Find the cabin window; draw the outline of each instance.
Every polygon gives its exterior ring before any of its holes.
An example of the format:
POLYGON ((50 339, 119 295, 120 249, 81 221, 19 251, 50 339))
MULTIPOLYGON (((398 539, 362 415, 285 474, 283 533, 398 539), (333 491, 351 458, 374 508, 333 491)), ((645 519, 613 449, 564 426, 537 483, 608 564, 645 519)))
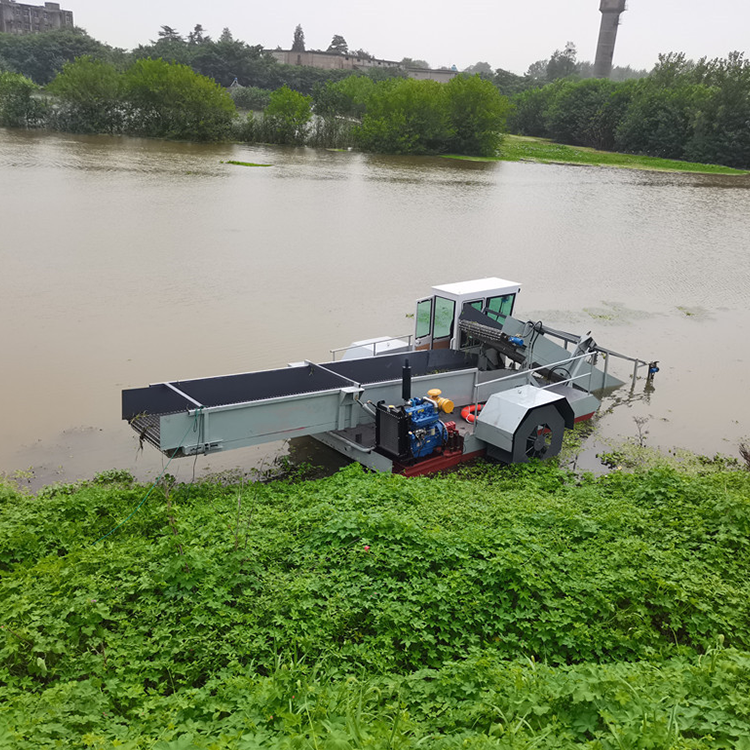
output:
POLYGON ((415 337, 419 339, 430 335, 431 328, 432 298, 417 302, 415 337))
POLYGON ((437 339, 450 337, 452 333, 455 313, 455 301, 436 296, 435 299, 435 311, 434 322, 433 339, 437 339))
POLYGON ((501 295, 487 299, 487 306, 485 312, 492 318, 500 323, 504 323, 506 317, 512 313, 515 296, 515 294, 501 295))

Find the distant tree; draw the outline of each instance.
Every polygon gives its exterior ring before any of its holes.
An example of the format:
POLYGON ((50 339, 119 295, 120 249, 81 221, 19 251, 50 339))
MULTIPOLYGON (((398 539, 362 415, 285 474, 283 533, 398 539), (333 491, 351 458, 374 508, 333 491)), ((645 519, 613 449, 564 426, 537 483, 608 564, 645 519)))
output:
POLYGON ((196 48, 190 45, 181 37, 177 38, 162 37, 154 41, 152 39, 148 45, 140 45, 133 50, 132 55, 134 59, 156 59, 161 58, 167 61, 182 64, 190 65, 196 48))
POLYGON ((527 70, 525 75, 529 78, 535 81, 543 82, 547 82, 547 68, 550 61, 548 58, 543 60, 539 60, 531 64, 527 70))
POLYGON ((305 95, 311 95, 317 85, 321 85, 327 82, 333 82, 357 74, 353 70, 328 70, 304 66, 280 64, 273 60, 274 67, 268 69, 273 76, 275 82, 272 86, 264 83, 263 87, 276 89, 285 84, 290 88, 305 95))
POLYGON ((22 35, 8 34, 0 34, 0 57, 6 61, 7 68, 24 75, 40 85, 46 85, 62 68, 65 63, 81 56, 88 55, 101 59, 112 59, 116 57, 115 50, 95 40, 81 29, 61 29, 35 34, 22 35))
POLYGON ((369 67, 366 72, 367 77, 376 82, 397 78, 407 78, 408 76, 405 70, 400 67, 391 66, 387 67, 369 67))
POLYGON ((743 52, 733 51, 724 59, 718 58, 712 61, 702 60, 696 65, 695 75, 701 74, 705 81, 706 99, 702 104, 700 112, 695 119, 692 136, 686 147, 687 159, 722 164, 741 168, 750 166, 750 60, 745 60, 743 52))
POLYGON ((610 75, 610 80, 617 82, 621 82, 643 78, 644 78, 648 75, 648 71, 645 69, 636 69, 628 65, 626 66, 614 66, 610 75))
POLYGON ((65 131, 87 133, 118 133, 122 126, 122 110, 120 98, 122 87, 122 76, 112 64, 85 56, 64 64, 63 69, 47 87, 47 91, 58 98, 59 105, 55 115, 55 126, 65 131))
POLYGON ((482 76, 487 78, 492 77, 493 71, 489 63, 480 61, 466 68, 463 72, 464 72, 470 75, 478 74, 482 76))
POLYGON ((11 72, 0 72, 0 126, 7 127, 27 127, 39 125, 43 112, 43 103, 33 97, 34 92, 38 89, 37 85, 30 79, 20 74, 11 72))
POLYGON ((632 85, 618 84, 606 79, 592 79, 581 81, 561 81, 553 87, 553 95, 545 116, 548 135, 556 141, 572 145, 587 146, 602 149, 612 149, 615 144, 617 130, 630 105, 633 89, 632 85))
POLYGON ((274 143, 287 144, 299 144, 304 142, 307 127, 312 117, 311 98, 291 89, 285 85, 271 94, 269 103, 264 112, 263 132, 266 139, 274 143))
POLYGON ((313 105, 315 114, 322 116, 338 116, 357 119, 361 120, 365 113, 368 100, 374 91, 376 86, 375 82, 370 77, 362 75, 351 75, 339 81, 316 86, 313 95, 313 105))
POLYGON ((560 79, 569 77, 577 73, 576 50, 575 45, 569 42, 566 46, 564 50, 556 50, 552 55, 546 66, 546 79, 551 82, 560 79))
POLYGON ((200 141, 222 140, 227 137, 232 121, 236 114, 236 108, 229 94, 213 81, 196 73, 185 65, 167 63, 163 60, 139 59, 125 73, 123 78, 124 100, 128 108, 128 132, 138 135, 200 141))
POLYGON ((449 153, 490 156, 496 154, 509 105, 507 99, 499 94, 492 82, 483 79, 478 75, 459 75, 446 84, 429 80, 397 79, 382 82, 362 88, 364 81, 349 79, 329 88, 340 93, 357 93, 350 101, 360 110, 364 106, 361 126, 355 130, 356 143, 363 150, 386 153, 434 154, 449 153))
POLYGON ((370 60, 374 59, 373 55, 367 51, 363 49, 359 49, 352 52, 351 54, 361 59, 370 60))
POLYGON ((687 146, 693 133, 694 124, 706 99, 710 96, 709 89, 703 86, 685 83, 680 86, 662 87, 652 80, 637 81, 632 103, 618 126, 616 146, 621 151, 645 154, 664 158, 681 159, 685 158, 687 146))
POLYGON ((161 58, 189 65, 195 72, 213 79, 224 87, 230 86, 236 78, 239 84, 243 86, 255 85, 269 89, 277 88, 284 82, 277 71, 283 67, 270 56, 265 54, 261 45, 250 46, 239 40, 226 40, 213 41, 209 39, 202 44, 192 45, 186 43, 166 42, 160 41, 150 47, 140 48, 134 53, 137 58, 161 58))
POLYGON ((681 52, 679 53, 670 52, 665 54, 659 54, 657 63, 652 70, 649 77, 653 84, 662 87, 667 87, 678 85, 680 81, 685 81, 691 74, 695 68, 695 63, 691 60, 687 59, 685 54, 681 52))
MULTIPOLYGON (((648 75, 648 71, 644 69, 635 69, 630 66, 614 66, 609 77, 610 80, 617 82, 644 78, 648 75)), ((587 61, 581 61, 577 63, 578 67, 577 76, 582 79, 593 78, 594 63, 587 61)))
POLYGON ((419 81, 406 78, 380 82, 367 101, 367 111, 356 133, 357 144, 366 151, 400 154, 432 154, 448 152, 452 133, 447 103, 446 85, 430 80, 419 81))
POLYGON ((196 24, 192 32, 188 33, 188 44, 193 45, 201 44, 212 41, 211 40, 210 36, 204 34, 204 30, 201 24, 196 24))
POLYGON ((404 57, 400 62, 401 65, 406 68, 428 68, 430 67, 428 62, 424 60, 420 59, 413 59, 408 57, 404 57))
POLYGON ((526 76, 520 76, 503 69, 498 68, 495 72, 492 81, 502 95, 509 96, 519 93, 526 90, 531 87, 538 85, 536 81, 526 76))
POLYGON ((177 30, 169 26, 162 26, 160 30, 156 41, 152 40, 146 45, 140 45, 134 49, 132 54, 135 59, 162 58, 167 61, 182 64, 190 64, 192 55, 195 50, 195 45, 191 44, 180 35, 177 30))
POLYGON ((305 38, 302 26, 298 24, 294 32, 293 41, 291 51, 296 52, 305 52, 305 38))
POLYGON ((234 41, 233 35, 231 31, 228 27, 224 27, 219 38, 219 42, 226 43, 230 43, 234 41))
POLYGON ((329 53, 348 54, 348 45, 346 41, 343 36, 338 35, 334 35, 330 44, 326 51, 329 53))
POLYGON ((540 137, 548 137, 547 122, 547 111, 556 93, 556 88, 553 84, 538 88, 531 88, 513 97, 511 111, 508 117, 508 128, 510 132, 521 135, 540 137))
POLYGON ((158 33, 158 37, 165 40, 170 41, 184 41, 183 38, 176 29, 166 25, 162 25, 158 33))
POLYGON ((450 150, 458 154, 485 156, 494 156, 498 151, 502 133, 505 129, 505 121, 509 106, 507 98, 501 96, 496 87, 489 81, 482 78, 477 74, 470 76, 465 74, 457 76, 447 83, 446 88, 449 125, 451 132, 450 150))
POLYGON ((265 109, 270 102, 270 96, 272 92, 269 90, 251 86, 246 87, 240 86, 230 88, 229 93, 238 108, 249 110, 261 111, 265 109))

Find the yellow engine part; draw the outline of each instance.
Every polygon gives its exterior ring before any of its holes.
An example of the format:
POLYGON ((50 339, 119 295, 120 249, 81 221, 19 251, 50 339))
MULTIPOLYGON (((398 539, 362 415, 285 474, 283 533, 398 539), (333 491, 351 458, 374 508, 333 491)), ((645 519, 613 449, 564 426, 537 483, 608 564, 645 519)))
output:
POLYGON ((442 391, 439 389, 430 389, 427 394, 428 398, 436 403, 436 404, 444 413, 449 414, 453 412, 454 408, 454 403, 452 400, 445 398, 441 398, 442 391))

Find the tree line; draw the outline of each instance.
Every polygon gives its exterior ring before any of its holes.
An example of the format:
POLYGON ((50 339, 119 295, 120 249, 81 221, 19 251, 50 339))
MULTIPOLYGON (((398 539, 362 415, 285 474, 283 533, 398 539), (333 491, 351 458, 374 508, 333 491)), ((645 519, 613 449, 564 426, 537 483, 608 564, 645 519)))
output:
POLYGON ((234 103, 226 91, 211 79, 198 75, 187 66, 149 59, 136 60, 122 73, 114 65, 88 56, 64 64, 62 71, 46 86, 45 93, 52 96, 42 96, 34 82, 18 73, 0 73, 0 126, 35 127, 79 133, 125 134, 139 136, 201 141, 217 141, 231 137, 236 111, 234 103))
MULTIPOLYGON (((231 139, 341 147, 397 153, 460 153, 494 156, 507 114, 510 132, 550 138, 568 144, 746 168, 750 167, 750 65, 739 52, 722 59, 690 61, 682 54, 664 54, 651 72, 618 69, 622 81, 586 79, 589 64, 576 61, 574 44, 530 66, 524 77, 479 62, 449 84, 406 79, 404 70, 376 68, 369 71, 327 70, 281 64, 261 48, 235 39, 228 28, 214 41, 198 24, 185 38, 168 25, 161 28, 157 40, 128 52, 102 44, 78 28, 24 36, 0 34, 0 125, 55 128, 75 132, 122 133, 197 140, 231 139), (247 118, 238 117, 235 109, 256 111, 247 118), (44 98, 38 87, 42 86, 55 99, 44 98)), ((299 26, 293 43, 305 45, 299 26)))
MULTIPOLYGON (((407 79, 403 69, 327 70, 281 64, 261 48, 235 39, 227 27, 215 41, 198 25, 185 37, 169 26, 162 27, 156 40, 127 52, 102 44, 80 29, 55 31, 26 36, 0 35, 0 125, 57 129, 69 132, 123 134, 206 141, 222 139, 335 147, 355 146, 364 150, 397 153, 446 153, 493 155, 497 149, 508 104, 491 81, 465 75, 449 84, 407 79), (251 111, 249 115, 239 116, 237 110, 251 111)), ((328 49, 337 52, 348 48, 343 37, 335 35, 328 49)), ((298 26, 293 43, 304 50, 304 34, 298 26)))
POLYGON ((689 60, 681 53, 660 54, 658 63, 647 77, 621 82, 597 79, 581 80, 562 79, 535 89, 530 89, 513 97, 508 124, 511 133, 549 138, 567 144, 750 169, 750 62, 739 52, 732 52, 725 58, 689 60))
POLYGON ((284 85, 276 90, 235 86, 228 90, 184 64, 149 58, 136 59, 122 73, 115 64, 86 55, 66 64, 42 91, 33 81, 18 73, 0 72, 0 126, 39 127, 69 132, 117 134, 201 141, 233 140, 344 148, 354 146, 372 152, 427 154, 450 153, 491 156, 497 152, 508 103, 491 83, 476 76, 459 76, 446 84, 400 78, 378 81, 364 75, 352 75, 340 81, 317 85, 310 96, 284 85), (252 111, 240 117, 235 101, 252 111))
POLYGON ((368 152, 403 154, 435 154, 450 153, 491 157, 497 153, 509 104, 491 83, 476 76, 460 75, 447 83, 399 78, 376 82, 367 76, 354 75, 340 81, 318 86, 311 96, 306 96, 285 86, 269 95, 268 104, 260 116, 250 115, 246 122, 245 140, 333 147, 353 146, 368 152))
MULTIPOLYGON (((195 72, 213 79, 223 87, 228 87, 233 83, 273 90, 285 85, 304 94, 311 94, 314 87, 329 81, 336 81, 352 74, 352 70, 325 70, 300 66, 285 65, 279 62, 260 45, 251 45, 235 38, 227 27, 215 41, 205 33, 199 23, 185 38, 170 26, 163 26, 158 33, 157 39, 130 51, 113 48, 94 39, 81 29, 63 29, 28 35, 0 34, 0 71, 20 73, 39 85, 45 86, 61 71, 64 64, 86 55, 113 65, 122 72, 139 59, 161 59, 188 66, 195 72)), ((376 69, 370 72, 376 78, 404 75, 403 71, 396 70, 376 69)))

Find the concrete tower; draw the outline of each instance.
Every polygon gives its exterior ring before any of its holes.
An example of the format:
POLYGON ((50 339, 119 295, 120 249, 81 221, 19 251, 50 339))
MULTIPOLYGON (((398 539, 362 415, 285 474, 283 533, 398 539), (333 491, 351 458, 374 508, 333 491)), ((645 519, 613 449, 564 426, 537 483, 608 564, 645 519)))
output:
POLYGON ((611 73, 614 50, 620 15, 626 8, 626 0, 601 0, 600 7, 602 17, 594 68, 594 78, 608 78, 611 73))

